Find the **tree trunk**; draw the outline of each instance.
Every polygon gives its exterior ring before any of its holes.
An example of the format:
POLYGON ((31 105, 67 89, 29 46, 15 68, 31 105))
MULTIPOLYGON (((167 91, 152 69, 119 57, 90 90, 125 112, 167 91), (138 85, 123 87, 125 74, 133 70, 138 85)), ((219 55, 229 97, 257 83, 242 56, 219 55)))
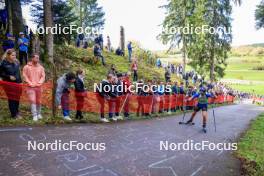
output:
POLYGON ((120 46, 122 51, 125 52, 125 35, 124 28, 122 25, 120 28, 120 46))
POLYGON ((7 0, 5 0, 5 3, 7 7, 8 13, 8 32, 12 34, 13 34, 13 30, 12 15, 12 6, 11 1, 7 0))
MULTIPOLYGON (((185 36, 186 38, 185 34, 182 34, 183 40, 183 75, 185 75, 186 65, 186 40, 185 36)), ((186 1, 184 0, 184 7, 182 8, 184 8, 183 12, 184 22, 184 26, 186 26, 186 1)))
POLYGON ((24 30, 24 25, 23 20, 22 9, 21 5, 20 0, 11 0, 13 1, 8 0, 6 1, 11 1, 7 4, 11 4, 12 21, 12 30, 14 35, 17 36, 19 35, 19 32, 23 32, 24 30))
MULTIPOLYGON (((56 68, 54 63, 53 54, 53 34, 52 36, 50 29, 49 31, 45 31, 48 32, 45 36, 45 42, 46 46, 45 51, 47 53, 49 62, 50 62, 52 66, 52 70, 53 80, 52 79, 53 84, 52 101, 52 109, 53 119, 56 115, 56 111, 55 98, 56 82, 57 78, 56 73, 56 68)), ((52 0, 45 0, 44 2, 43 0, 44 12, 44 26, 45 28, 54 26, 53 25, 52 8, 52 0)))
POLYGON ((210 72, 210 81, 213 82, 215 81, 214 70, 215 72, 215 62, 214 55, 214 51, 212 51, 211 56, 210 72))
POLYGON ((79 11, 80 15, 79 13, 80 17, 80 27, 83 27, 83 19, 82 6, 82 0, 79 0, 79 11))
MULTIPOLYGON (((215 38, 214 33, 211 39, 211 50, 210 55, 211 53, 210 64, 210 81, 213 82, 215 81, 215 73, 214 75, 215 69, 215 38)), ((215 6, 214 4, 213 19, 214 29, 216 26, 216 11, 215 6)), ((214 3, 216 3, 215 0, 214 3)))
POLYGON ((183 35, 183 73, 185 76, 186 64, 186 43, 184 33, 183 35))

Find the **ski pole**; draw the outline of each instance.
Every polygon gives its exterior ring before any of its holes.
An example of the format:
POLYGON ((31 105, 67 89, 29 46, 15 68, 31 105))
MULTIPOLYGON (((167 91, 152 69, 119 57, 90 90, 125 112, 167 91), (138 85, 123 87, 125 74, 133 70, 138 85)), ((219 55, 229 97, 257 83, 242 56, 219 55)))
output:
POLYGON ((214 104, 212 108, 213 110, 214 123, 215 131, 216 133, 216 121, 214 108, 216 105, 214 100, 214 104))
POLYGON ((184 124, 185 122, 184 123, 186 112, 186 103, 184 107, 184 96, 182 99, 182 103, 183 111, 184 113, 182 118, 182 122, 179 122, 179 124, 184 124))
POLYGON ((122 111, 127 100, 129 94, 127 94, 123 104, 121 107, 120 111, 119 112, 120 115, 122 111))

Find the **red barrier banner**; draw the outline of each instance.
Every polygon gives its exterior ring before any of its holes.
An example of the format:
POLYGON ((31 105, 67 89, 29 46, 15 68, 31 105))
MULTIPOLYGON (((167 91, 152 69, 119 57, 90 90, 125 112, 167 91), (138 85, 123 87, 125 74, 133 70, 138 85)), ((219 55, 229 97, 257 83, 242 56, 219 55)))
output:
MULTIPOLYGON (((116 113, 126 112, 135 113, 144 113, 144 114, 162 111, 168 111, 180 107, 184 106, 193 107, 197 105, 197 99, 190 101, 186 101, 191 97, 185 97, 185 95, 158 95, 140 96, 129 94, 124 95, 114 98, 106 98, 97 93, 93 92, 76 93, 73 89, 69 91, 71 92, 63 94, 61 104, 63 109, 70 110, 80 110, 84 112, 103 113, 109 113, 107 112, 116 113)), ((40 104, 49 108, 53 107, 52 106, 52 90, 53 88, 50 82, 44 84, 40 87, 30 87, 25 84, 20 84, 0 81, 0 99, 6 99, 20 101, 21 103, 34 104, 40 104)), ((209 104, 216 103, 222 103, 227 102, 231 103, 234 101, 234 97, 229 95, 228 96, 220 95, 215 98, 209 98, 209 104)))

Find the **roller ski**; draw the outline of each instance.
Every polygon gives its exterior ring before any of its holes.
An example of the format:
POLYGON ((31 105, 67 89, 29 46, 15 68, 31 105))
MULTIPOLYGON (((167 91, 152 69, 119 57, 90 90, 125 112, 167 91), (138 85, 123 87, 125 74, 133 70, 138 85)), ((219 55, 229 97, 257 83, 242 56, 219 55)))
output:
POLYGON ((195 125, 195 123, 189 120, 189 121, 185 122, 183 121, 178 123, 181 125, 195 125))
POLYGON ((207 130, 205 126, 204 125, 202 131, 205 133, 207 133, 207 130))
POLYGON ((206 93, 206 89, 203 87, 202 86, 199 93, 197 93, 190 98, 189 101, 193 100, 194 99, 198 99, 198 103, 193 112, 189 121, 186 122, 192 123, 196 115, 199 111, 202 111, 202 115, 203 125, 202 131, 205 133, 207 133, 206 125, 208 117, 207 108, 208 110, 208 98, 211 97, 215 97, 212 94, 206 93))

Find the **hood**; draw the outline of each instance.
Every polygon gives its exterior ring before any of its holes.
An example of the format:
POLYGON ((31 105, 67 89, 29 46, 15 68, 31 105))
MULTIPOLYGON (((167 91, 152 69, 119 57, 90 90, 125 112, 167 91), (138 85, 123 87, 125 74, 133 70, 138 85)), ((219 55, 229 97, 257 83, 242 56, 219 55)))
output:
MULTIPOLYGON (((34 66, 32 62, 28 62, 27 65, 30 66, 34 66)), ((41 66, 40 65, 39 62, 36 66, 37 67, 41 66)))

